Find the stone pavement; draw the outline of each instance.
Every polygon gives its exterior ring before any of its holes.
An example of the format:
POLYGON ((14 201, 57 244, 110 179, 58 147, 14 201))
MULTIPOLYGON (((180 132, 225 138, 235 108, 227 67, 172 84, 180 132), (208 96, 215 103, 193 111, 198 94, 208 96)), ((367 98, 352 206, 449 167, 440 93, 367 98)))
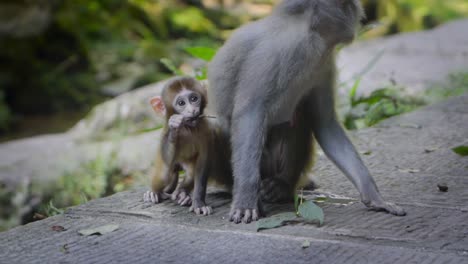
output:
MULTIPOLYGON (((351 135, 385 197, 405 207, 408 214, 404 217, 397 217, 385 213, 369 211, 357 201, 346 204, 332 200, 321 204, 325 214, 325 221, 322 227, 301 223, 259 232, 255 232, 255 224, 232 224, 225 219, 229 209, 230 197, 224 193, 211 193, 207 200, 214 208, 214 214, 206 217, 196 216, 170 202, 157 205, 145 205, 141 200, 144 189, 138 189, 91 201, 86 204, 68 209, 66 213, 0 233, 0 263, 380 263, 468 263, 468 157, 461 157, 451 151, 452 147, 468 143, 468 95, 460 97, 382 122, 378 126, 360 131, 351 135), (76 231, 107 224, 119 224, 119 230, 100 236, 83 237, 76 231), (448 184, 448 192, 440 192, 436 186, 440 183, 448 184), (67 229, 62 232, 53 231, 51 226, 62 226, 67 229), (304 241, 310 241, 310 247, 301 248, 304 241)), ((357 193, 350 182, 321 154, 313 173, 320 188, 306 194, 336 194, 356 199, 357 193)), ((292 210, 293 205, 268 205, 268 215, 287 210, 292 210)))

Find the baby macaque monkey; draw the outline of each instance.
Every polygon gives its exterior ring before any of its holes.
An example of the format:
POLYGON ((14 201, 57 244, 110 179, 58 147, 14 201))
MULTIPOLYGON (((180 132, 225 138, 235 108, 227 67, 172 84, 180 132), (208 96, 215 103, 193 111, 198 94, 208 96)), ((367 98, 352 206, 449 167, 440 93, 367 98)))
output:
POLYGON ((161 96, 154 97, 149 101, 155 111, 166 118, 166 124, 162 137, 159 151, 156 158, 154 174, 152 175, 151 190, 144 194, 144 202, 160 203, 165 199, 171 198, 180 205, 185 206, 191 205, 190 210, 197 214, 208 215, 212 213, 212 208, 205 203, 206 190, 208 178, 212 178, 230 186, 232 179, 229 160, 229 147, 222 140, 215 124, 208 121, 203 112, 207 102, 206 89, 196 80, 190 77, 176 77, 169 80, 163 89, 161 96), (178 185, 180 171, 185 171, 185 176, 178 185))

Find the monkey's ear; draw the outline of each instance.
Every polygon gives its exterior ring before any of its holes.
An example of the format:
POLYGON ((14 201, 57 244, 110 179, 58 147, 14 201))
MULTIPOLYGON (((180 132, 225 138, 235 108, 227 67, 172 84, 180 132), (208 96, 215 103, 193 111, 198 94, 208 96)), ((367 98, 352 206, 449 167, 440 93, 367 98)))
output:
POLYGON ((152 97, 149 102, 155 112, 160 115, 165 116, 166 114, 166 108, 163 101, 161 96, 154 96, 156 97, 152 97))
POLYGON ((286 0, 288 1, 283 1, 281 4, 285 11, 290 14, 298 14, 302 13, 307 9, 310 4, 310 1, 308 0, 286 0))

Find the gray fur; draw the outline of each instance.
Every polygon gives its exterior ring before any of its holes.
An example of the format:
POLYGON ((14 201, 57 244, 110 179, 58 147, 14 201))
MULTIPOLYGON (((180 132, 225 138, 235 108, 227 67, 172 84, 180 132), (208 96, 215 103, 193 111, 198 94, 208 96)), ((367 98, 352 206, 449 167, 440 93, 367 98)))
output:
POLYGON ((257 220, 251 216, 261 211, 259 194, 262 181, 269 180, 285 183, 285 193, 291 195, 301 174, 310 158, 313 133, 326 153, 354 184, 361 193, 363 202, 369 206, 396 214, 404 214, 403 210, 393 205, 384 202, 372 178, 335 118, 333 93, 335 78, 334 48, 337 44, 350 42, 354 37, 356 28, 363 16, 362 8, 358 0, 286 0, 280 3, 272 15, 242 27, 236 31, 218 52, 210 65, 208 74, 211 87, 209 93, 223 130, 231 139, 234 182, 234 194, 230 219, 235 222, 257 220), (287 126, 294 120, 299 121, 293 126, 287 126))

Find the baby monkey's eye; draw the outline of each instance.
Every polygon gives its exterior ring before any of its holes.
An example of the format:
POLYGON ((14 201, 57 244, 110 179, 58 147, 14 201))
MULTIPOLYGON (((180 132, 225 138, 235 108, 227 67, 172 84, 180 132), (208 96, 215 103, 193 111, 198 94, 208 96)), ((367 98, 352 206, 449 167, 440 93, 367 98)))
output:
POLYGON ((185 101, 183 101, 181 100, 176 103, 180 106, 184 106, 185 105, 185 101))
POLYGON ((191 97, 190 95, 190 100, 191 102, 195 102, 198 101, 198 97, 194 95, 192 95, 191 97))

